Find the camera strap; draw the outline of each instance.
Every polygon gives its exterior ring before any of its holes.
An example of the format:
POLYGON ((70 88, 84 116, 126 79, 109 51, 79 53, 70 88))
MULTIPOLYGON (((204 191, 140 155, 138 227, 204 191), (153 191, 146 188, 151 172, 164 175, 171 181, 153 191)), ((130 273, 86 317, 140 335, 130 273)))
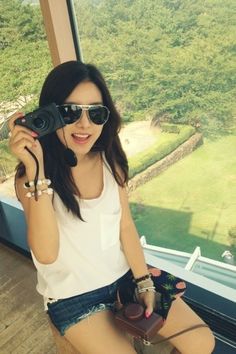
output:
POLYGON ((210 327, 206 324, 198 324, 193 326, 178 332, 168 337, 167 337, 155 342, 149 342, 144 340, 143 343, 146 345, 157 345, 164 342, 174 338, 178 336, 188 332, 194 330, 198 328, 206 327, 208 328, 210 327))
POLYGON ((34 179, 34 188, 35 198, 36 202, 38 200, 37 185, 39 173, 39 163, 37 158, 34 153, 31 152, 28 148, 29 147, 25 147, 26 150, 28 151, 35 161, 36 165, 36 171, 34 179))

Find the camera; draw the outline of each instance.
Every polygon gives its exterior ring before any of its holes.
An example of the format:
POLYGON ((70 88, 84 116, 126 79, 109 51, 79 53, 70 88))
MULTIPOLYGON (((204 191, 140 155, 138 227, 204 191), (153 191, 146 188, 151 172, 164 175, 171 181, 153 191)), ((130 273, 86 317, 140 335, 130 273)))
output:
POLYGON ((14 123, 32 130, 38 134, 38 138, 49 134, 66 125, 55 103, 52 103, 48 105, 35 110, 27 114, 23 117, 17 118, 14 123))
POLYGON ((118 327, 122 329, 130 334, 135 337, 140 338, 147 344, 151 341, 163 325, 163 321, 162 317, 154 312, 151 315, 147 320, 144 315, 144 310, 143 306, 137 303, 131 303, 123 306, 120 310, 116 312, 115 317, 115 321, 118 327))

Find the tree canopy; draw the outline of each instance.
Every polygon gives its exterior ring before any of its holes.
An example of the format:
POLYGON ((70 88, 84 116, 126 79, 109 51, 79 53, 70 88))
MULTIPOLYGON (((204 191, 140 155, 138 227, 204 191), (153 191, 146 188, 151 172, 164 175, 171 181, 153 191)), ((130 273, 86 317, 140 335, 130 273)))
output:
POLYGON ((1 78, 0 85, 0 93, 1 113, 7 113, 11 108, 11 102, 14 107, 14 102, 21 97, 35 95, 35 104, 43 81, 52 64, 50 59, 46 37, 43 25, 42 16, 38 5, 23 4, 25 2, 18 0, 0 1, 0 25, 1 29, 0 34, 0 74, 1 78), (7 106, 3 102, 8 102, 7 106))
MULTIPOLYGON (((85 62, 92 62, 100 68, 107 80, 118 108, 126 121, 155 117, 172 122, 200 125, 206 133, 224 133, 231 132, 236 128, 235 89, 236 63, 235 59, 236 45, 235 35, 236 11, 235 0, 80 0, 75 2, 81 45, 85 62)), ((52 65, 50 60, 39 6, 26 4, 19 0, 10 0, 0 3, 1 42, 0 58, 1 62, 0 73, 2 79, 0 85, 0 101, 13 101, 22 95, 38 95, 43 80, 52 65)))
POLYGON ((236 11, 235 2, 231 0, 195 0, 129 0, 122 1, 110 0, 93 1, 89 0, 79 0, 77 4, 81 42, 85 60, 95 62, 102 70, 108 78, 110 86, 122 110, 124 116, 128 119, 141 119, 149 114, 178 123, 191 123, 202 126, 205 131, 216 132, 231 131, 235 126, 235 93, 236 63, 235 59, 236 45, 235 35, 236 11))

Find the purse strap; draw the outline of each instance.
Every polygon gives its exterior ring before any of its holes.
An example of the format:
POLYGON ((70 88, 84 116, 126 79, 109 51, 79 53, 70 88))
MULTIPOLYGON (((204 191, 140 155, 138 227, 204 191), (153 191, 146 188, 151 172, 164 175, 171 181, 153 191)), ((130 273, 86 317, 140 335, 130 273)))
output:
POLYGON ((198 328, 205 327, 209 328, 210 327, 206 324, 198 324, 193 326, 178 332, 168 337, 163 339, 156 342, 151 342, 150 344, 154 345, 162 343, 178 336, 187 332, 194 330, 198 328))

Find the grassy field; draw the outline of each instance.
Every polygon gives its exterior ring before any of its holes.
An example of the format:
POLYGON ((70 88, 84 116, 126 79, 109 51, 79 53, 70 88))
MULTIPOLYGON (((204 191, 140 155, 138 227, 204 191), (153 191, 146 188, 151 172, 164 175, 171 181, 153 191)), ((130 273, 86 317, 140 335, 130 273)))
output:
POLYGON ((163 173, 139 188, 133 193, 130 199, 132 211, 140 235, 145 235, 148 243, 160 246, 167 247, 188 252, 192 252, 196 246, 201 246, 202 255, 222 261, 221 254, 225 249, 229 249, 228 236, 228 229, 236 223, 236 156, 235 152, 236 142, 236 136, 227 136, 214 141, 205 140, 203 145, 188 156, 178 162, 163 173))
POLYGON ((8 143, 8 139, 7 139, 0 141, 0 176, 11 173, 13 172, 17 163, 17 162, 16 158, 12 156, 9 152, 8 143))

